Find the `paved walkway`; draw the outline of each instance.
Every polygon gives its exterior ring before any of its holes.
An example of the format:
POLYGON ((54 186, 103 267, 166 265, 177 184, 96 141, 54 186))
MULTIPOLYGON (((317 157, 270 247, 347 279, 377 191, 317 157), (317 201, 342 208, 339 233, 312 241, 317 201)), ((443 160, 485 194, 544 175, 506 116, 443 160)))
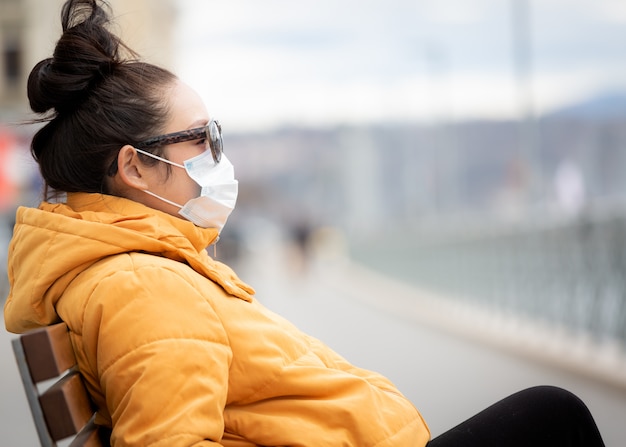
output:
MULTIPOLYGON (((456 324, 436 316, 440 314, 427 307, 416 308, 408 305, 418 292, 411 289, 391 286, 376 275, 356 269, 337 259, 321 259, 313 266, 306 266, 283 251, 270 247, 248 257, 249 261, 237 267, 239 274, 257 289, 257 297, 269 307, 289 319, 302 329, 321 339, 356 365, 378 371, 389 377, 418 407, 436 435, 497 400, 522 388, 540 384, 550 384, 564 387, 578 394, 589 406, 596 419, 608 446, 620 447, 626 438, 626 391, 616 380, 591 378, 587 371, 566 369, 568 362, 547 362, 520 348, 509 352, 502 347, 512 344, 487 342, 485 332, 477 329, 472 337, 465 327, 460 331, 456 324)), ((9 341, 12 335, 0 330, 0 355, 3 360, 0 370, 0 447, 31 447, 38 444, 12 355, 9 341)))

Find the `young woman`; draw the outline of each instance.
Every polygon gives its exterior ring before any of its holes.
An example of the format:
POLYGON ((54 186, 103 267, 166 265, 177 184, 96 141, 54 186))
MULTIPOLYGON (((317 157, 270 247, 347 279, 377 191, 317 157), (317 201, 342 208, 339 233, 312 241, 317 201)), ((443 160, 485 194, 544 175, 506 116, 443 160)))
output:
MULTIPOLYGON (((431 434, 418 411, 384 376, 352 366, 331 350, 259 304, 251 287, 242 282, 230 268, 210 258, 205 249, 215 242, 236 200, 237 186, 232 167, 222 148, 221 127, 194 91, 169 72, 141 61, 105 28, 109 19, 105 3, 94 0, 69 0, 62 9, 63 32, 52 57, 34 66, 27 83, 31 110, 44 115, 45 124, 32 139, 32 152, 46 184, 46 200, 37 208, 19 208, 9 255, 11 292, 3 311, 8 331, 20 332, 62 320, 68 324, 80 367, 98 409, 97 423, 111 428, 112 446, 425 446, 431 434)), ((603 446, 592 417, 582 402, 566 391, 544 387, 523 391, 497 404, 429 443, 433 446, 603 446)))

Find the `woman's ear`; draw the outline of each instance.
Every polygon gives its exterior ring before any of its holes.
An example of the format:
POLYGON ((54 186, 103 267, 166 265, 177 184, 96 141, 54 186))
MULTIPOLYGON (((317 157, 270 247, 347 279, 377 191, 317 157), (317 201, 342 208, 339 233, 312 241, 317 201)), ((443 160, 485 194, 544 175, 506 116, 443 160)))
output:
POLYGON ((148 185, 147 170, 145 165, 140 162, 138 153, 132 145, 125 145, 120 150, 117 158, 119 178, 125 185, 133 189, 144 190, 148 189, 148 185))

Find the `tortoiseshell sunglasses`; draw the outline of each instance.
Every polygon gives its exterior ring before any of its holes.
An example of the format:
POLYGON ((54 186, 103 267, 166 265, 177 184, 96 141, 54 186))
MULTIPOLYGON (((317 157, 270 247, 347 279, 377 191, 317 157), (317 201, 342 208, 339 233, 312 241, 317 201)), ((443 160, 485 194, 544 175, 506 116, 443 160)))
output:
POLYGON ((194 140, 204 139, 206 150, 210 150, 215 163, 219 163, 221 159, 223 151, 223 144, 221 130, 221 126, 217 120, 211 120, 207 126, 152 137, 135 145, 135 148, 142 149, 194 140))

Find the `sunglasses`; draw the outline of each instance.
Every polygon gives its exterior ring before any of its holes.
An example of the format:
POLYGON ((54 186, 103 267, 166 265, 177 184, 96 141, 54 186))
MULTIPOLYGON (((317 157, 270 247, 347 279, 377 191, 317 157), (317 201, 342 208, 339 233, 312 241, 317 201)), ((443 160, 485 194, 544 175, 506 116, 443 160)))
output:
POLYGON ((195 140, 204 139, 206 150, 210 150, 215 163, 219 163, 221 159, 223 151, 223 143, 222 139, 221 126, 217 120, 211 120, 207 126, 152 137, 135 145, 139 149, 146 149, 166 145, 195 140))

